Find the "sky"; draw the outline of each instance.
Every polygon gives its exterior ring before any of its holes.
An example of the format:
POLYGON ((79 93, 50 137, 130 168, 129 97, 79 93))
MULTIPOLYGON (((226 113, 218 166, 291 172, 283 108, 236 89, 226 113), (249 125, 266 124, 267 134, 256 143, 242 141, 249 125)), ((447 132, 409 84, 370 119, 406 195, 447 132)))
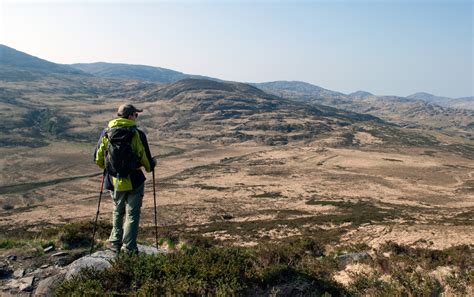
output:
POLYGON ((213 1, 209 0, 181 1, 66 1, 0 0, 0 43, 53 62, 68 64, 74 63, 105 62, 150 65, 188 73, 244 82, 260 82, 282 80, 294 80, 303 81, 329 89, 345 93, 363 90, 379 95, 392 95, 405 96, 422 91, 440 96, 455 97, 474 96, 474 35, 473 31, 474 5, 472 0, 422 0, 270 1, 213 1))

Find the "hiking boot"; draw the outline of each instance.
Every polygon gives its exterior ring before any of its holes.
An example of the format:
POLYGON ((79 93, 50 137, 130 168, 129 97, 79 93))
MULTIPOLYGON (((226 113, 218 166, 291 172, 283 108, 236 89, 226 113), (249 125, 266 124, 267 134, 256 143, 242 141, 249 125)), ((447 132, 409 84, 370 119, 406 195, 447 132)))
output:
POLYGON ((139 253, 138 248, 134 249, 128 249, 124 247, 122 248, 122 252, 132 255, 138 255, 139 253))
POLYGON ((108 250, 109 250, 115 253, 115 254, 119 254, 121 249, 121 246, 117 244, 109 242, 106 246, 108 250))

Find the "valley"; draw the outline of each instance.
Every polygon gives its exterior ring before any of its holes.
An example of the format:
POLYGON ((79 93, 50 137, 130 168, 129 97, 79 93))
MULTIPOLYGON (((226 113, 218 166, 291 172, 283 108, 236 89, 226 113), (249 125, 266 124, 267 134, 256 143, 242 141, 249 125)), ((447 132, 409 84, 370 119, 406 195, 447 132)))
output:
MULTIPOLYGON (((95 216, 100 188, 101 170, 91 161, 94 147, 102 129, 115 117, 117 107, 126 101, 144 109, 138 118, 138 125, 147 135, 152 155, 157 158, 156 178, 158 226, 162 237, 183 245, 208 239, 214 246, 248 248, 289 242, 300 239, 317 240, 329 256, 342 250, 369 251, 374 259, 390 244, 431 251, 467 248, 461 255, 472 261, 474 235, 474 140, 471 133, 472 111, 452 109, 418 102, 393 100, 360 93, 352 96, 317 88, 318 95, 305 96, 300 92, 260 88, 248 84, 189 77, 176 81, 168 77, 166 82, 129 79, 125 77, 97 77, 83 71, 33 61, 32 67, 0 67, 0 115, 7 119, 0 135, 0 238, 3 242, 42 239, 49 240, 51 232, 71 225, 91 222, 95 216)), ((138 241, 144 243, 154 242, 154 210, 151 172, 147 174, 138 241)), ((100 211, 99 246, 106 242, 113 202, 109 193, 104 193, 100 211)), ((462 268, 455 266, 446 268, 456 274, 462 268)), ((0 254, 6 257, 13 249, 3 249, 0 254)), ((339 275, 345 268, 338 267, 339 275)))

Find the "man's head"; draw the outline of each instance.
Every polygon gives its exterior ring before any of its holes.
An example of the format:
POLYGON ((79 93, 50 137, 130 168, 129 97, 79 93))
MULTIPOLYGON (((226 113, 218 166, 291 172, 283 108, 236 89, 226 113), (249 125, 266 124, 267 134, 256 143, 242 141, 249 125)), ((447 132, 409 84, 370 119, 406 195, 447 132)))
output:
POLYGON ((137 108, 131 104, 127 104, 129 103, 119 106, 117 114, 120 117, 132 120, 136 120, 136 119, 138 116, 138 112, 142 112, 143 110, 137 108))

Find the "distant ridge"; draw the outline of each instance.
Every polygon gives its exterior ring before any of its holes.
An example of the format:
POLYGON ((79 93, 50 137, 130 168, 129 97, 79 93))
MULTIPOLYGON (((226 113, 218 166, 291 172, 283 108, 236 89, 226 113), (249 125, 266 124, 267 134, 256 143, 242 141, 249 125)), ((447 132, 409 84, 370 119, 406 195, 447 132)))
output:
POLYGON ((346 95, 342 93, 333 91, 308 83, 300 81, 272 81, 274 82, 254 83, 251 84, 267 92, 283 97, 291 98, 297 96, 302 96, 308 99, 311 97, 323 97, 336 99, 345 97, 346 95))
POLYGON ((473 126, 472 123, 474 104, 474 100, 470 97, 459 99, 455 99, 439 97, 426 93, 419 93, 409 97, 389 96, 376 96, 364 91, 358 91, 347 95, 337 92, 332 91, 307 83, 295 81, 278 81, 256 84, 252 84, 265 91, 283 98, 308 103, 323 105, 345 110, 361 113, 369 114, 401 125, 405 127, 420 127, 439 128, 454 127, 471 130, 473 126))
POLYGON ((195 75, 191 75, 176 71, 159 67, 140 65, 117 63, 95 62, 97 63, 83 63, 71 64, 72 67, 99 77, 114 78, 148 81, 162 83, 170 83, 189 78, 201 78, 205 79, 218 80, 218 79, 195 75))
POLYGON ((415 100, 421 100, 433 104, 435 104, 446 107, 466 109, 474 110, 474 97, 470 97, 454 98, 438 96, 429 93, 423 92, 419 92, 406 97, 415 100))
POLYGON ((375 96, 372 93, 364 91, 359 90, 359 91, 354 92, 349 94, 350 97, 362 97, 375 96))
POLYGON ((0 44, 0 80, 30 80, 45 74, 69 74, 88 75, 88 74, 67 65, 58 64, 39 58, 0 44))
POLYGON ((418 100, 423 100, 423 101, 436 103, 443 100, 449 100, 453 98, 436 96, 432 94, 424 92, 417 92, 417 93, 407 96, 407 98, 418 100))

